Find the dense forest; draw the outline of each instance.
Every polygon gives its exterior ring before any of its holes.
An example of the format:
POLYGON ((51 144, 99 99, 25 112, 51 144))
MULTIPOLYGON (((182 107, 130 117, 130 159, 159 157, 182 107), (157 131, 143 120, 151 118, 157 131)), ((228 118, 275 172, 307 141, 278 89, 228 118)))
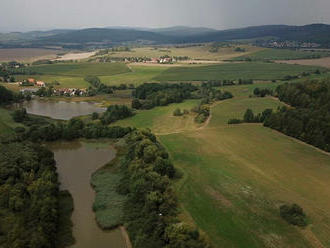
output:
POLYGON ((176 248, 205 248, 211 246, 200 235, 199 231, 179 221, 177 217, 178 213, 178 205, 176 196, 172 186, 172 180, 177 173, 164 147, 159 143, 154 135, 148 131, 134 131, 126 138, 127 146, 127 153, 126 157, 122 162, 121 169, 124 175, 117 189, 118 193, 123 194, 128 196, 124 206, 124 217, 123 221, 130 235, 130 237, 134 248, 153 248, 157 247, 176 248))
POLYGON ((57 224, 58 218, 58 196, 59 192, 58 185, 58 181, 53 153, 39 145, 26 142, 18 143, 17 142, 6 144, 0 144, 0 216, 1 220, 0 225, 0 246, 6 248, 20 247, 41 248, 49 248, 56 247, 57 224))
POLYGON ((292 106, 291 108, 286 107, 282 107, 278 112, 274 113, 265 121, 264 125, 272 128, 291 136, 299 139, 324 150, 330 151, 330 80, 324 80, 320 81, 309 81, 301 83, 289 84, 285 84, 280 86, 275 90, 280 100, 292 106))

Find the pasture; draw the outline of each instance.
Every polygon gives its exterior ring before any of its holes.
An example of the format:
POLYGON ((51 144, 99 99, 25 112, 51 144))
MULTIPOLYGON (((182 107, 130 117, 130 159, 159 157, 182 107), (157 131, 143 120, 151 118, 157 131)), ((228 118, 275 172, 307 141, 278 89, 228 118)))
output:
POLYGON ((263 49, 265 50, 260 50, 250 54, 237 57, 233 58, 234 61, 244 60, 248 58, 254 61, 275 60, 287 60, 308 59, 313 59, 330 56, 330 52, 318 51, 295 50, 284 49, 263 49))
POLYGON ((277 99, 269 97, 262 98, 248 97, 255 87, 274 89, 279 83, 259 82, 252 85, 248 85, 221 87, 232 92, 235 97, 215 104, 211 109, 211 119, 208 125, 199 127, 188 122, 181 122, 180 117, 172 117, 172 111, 178 107, 182 109, 194 106, 195 101, 187 101, 181 103, 139 112, 135 117, 117 122, 116 125, 127 125, 150 129, 155 132, 162 143, 168 150, 173 161, 178 169, 184 173, 183 178, 177 181, 175 187, 178 193, 182 213, 180 218, 195 225, 210 238, 216 247, 294 247, 298 248, 309 247, 330 247, 330 200, 329 196, 330 172, 330 156, 312 147, 258 124, 227 125, 227 121, 232 118, 241 118, 247 108, 251 108, 256 114, 267 108, 276 108, 283 105, 277 99), (303 207, 307 214, 309 225, 305 230, 291 226, 279 216, 279 206, 285 203, 297 203, 303 207))
POLYGON ((154 80, 161 81, 196 81, 219 80, 227 79, 228 80, 247 79, 262 80, 274 80, 283 79, 286 75, 295 76, 305 72, 315 72, 317 69, 325 71, 320 67, 314 66, 292 65, 271 63, 249 62, 247 63, 232 63, 215 65, 192 67, 178 67, 170 68, 159 74, 158 76, 154 77, 154 80))

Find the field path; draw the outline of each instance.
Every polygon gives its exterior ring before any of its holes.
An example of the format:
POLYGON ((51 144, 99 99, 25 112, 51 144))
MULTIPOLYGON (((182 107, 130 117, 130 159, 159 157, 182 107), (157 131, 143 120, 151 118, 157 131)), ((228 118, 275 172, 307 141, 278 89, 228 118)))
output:
POLYGON ((314 248, 326 248, 319 240, 310 229, 310 227, 308 227, 304 229, 300 229, 301 232, 304 236, 310 243, 314 248))
POLYGON ((120 228, 121 232, 126 244, 126 248, 132 248, 132 243, 131 245, 130 239, 126 230, 124 226, 120 226, 120 228))

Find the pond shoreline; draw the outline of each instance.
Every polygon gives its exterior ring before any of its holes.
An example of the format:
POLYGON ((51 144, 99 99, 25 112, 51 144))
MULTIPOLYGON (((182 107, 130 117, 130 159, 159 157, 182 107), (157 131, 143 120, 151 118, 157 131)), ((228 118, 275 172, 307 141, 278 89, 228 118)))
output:
POLYGON ((91 175, 97 171, 116 157, 116 151, 111 140, 87 140, 81 139, 71 142, 52 142, 45 145, 54 152, 61 190, 68 190, 72 196, 74 203, 74 208, 71 219, 73 223, 73 235, 77 242, 71 247, 78 248, 89 248, 93 246, 100 248, 106 248, 110 244, 111 247, 125 248, 129 247, 126 240, 127 234, 119 227, 110 231, 101 229, 98 224, 93 209, 96 193, 90 183, 91 175))

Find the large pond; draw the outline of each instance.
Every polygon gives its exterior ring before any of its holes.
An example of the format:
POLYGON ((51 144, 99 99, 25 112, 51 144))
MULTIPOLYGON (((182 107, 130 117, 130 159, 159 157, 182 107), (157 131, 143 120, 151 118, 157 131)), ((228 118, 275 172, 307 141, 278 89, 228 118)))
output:
POLYGON ((55 101, 51 101, 35 99, 28 102, 23 102, 23 106, 27 111, 28 113, 38 115, 50 117, 56 119, 68 120, 74 117, 90 114, 94 112, 101 113, 105 111, 105 108, 98 107, 95 103, 83 102, 75 102, 55 101))
POLYGON ((54 153, 61 184, 61 189, 65 190, 69 190, 73 198, 74 204, 74 210, 72 215, 73 227, 73 235, 76 241, 74 248, 126 248, 126 243, 119 228, 113 231, 104 231, 99 228, 96 222, 94 213, 92 209, 95 193, 90 184, 91 174, 115 157, 115 151, 113 147, 105 142, 101 143, 85 142, 58 142, 47 145, 54 153))

